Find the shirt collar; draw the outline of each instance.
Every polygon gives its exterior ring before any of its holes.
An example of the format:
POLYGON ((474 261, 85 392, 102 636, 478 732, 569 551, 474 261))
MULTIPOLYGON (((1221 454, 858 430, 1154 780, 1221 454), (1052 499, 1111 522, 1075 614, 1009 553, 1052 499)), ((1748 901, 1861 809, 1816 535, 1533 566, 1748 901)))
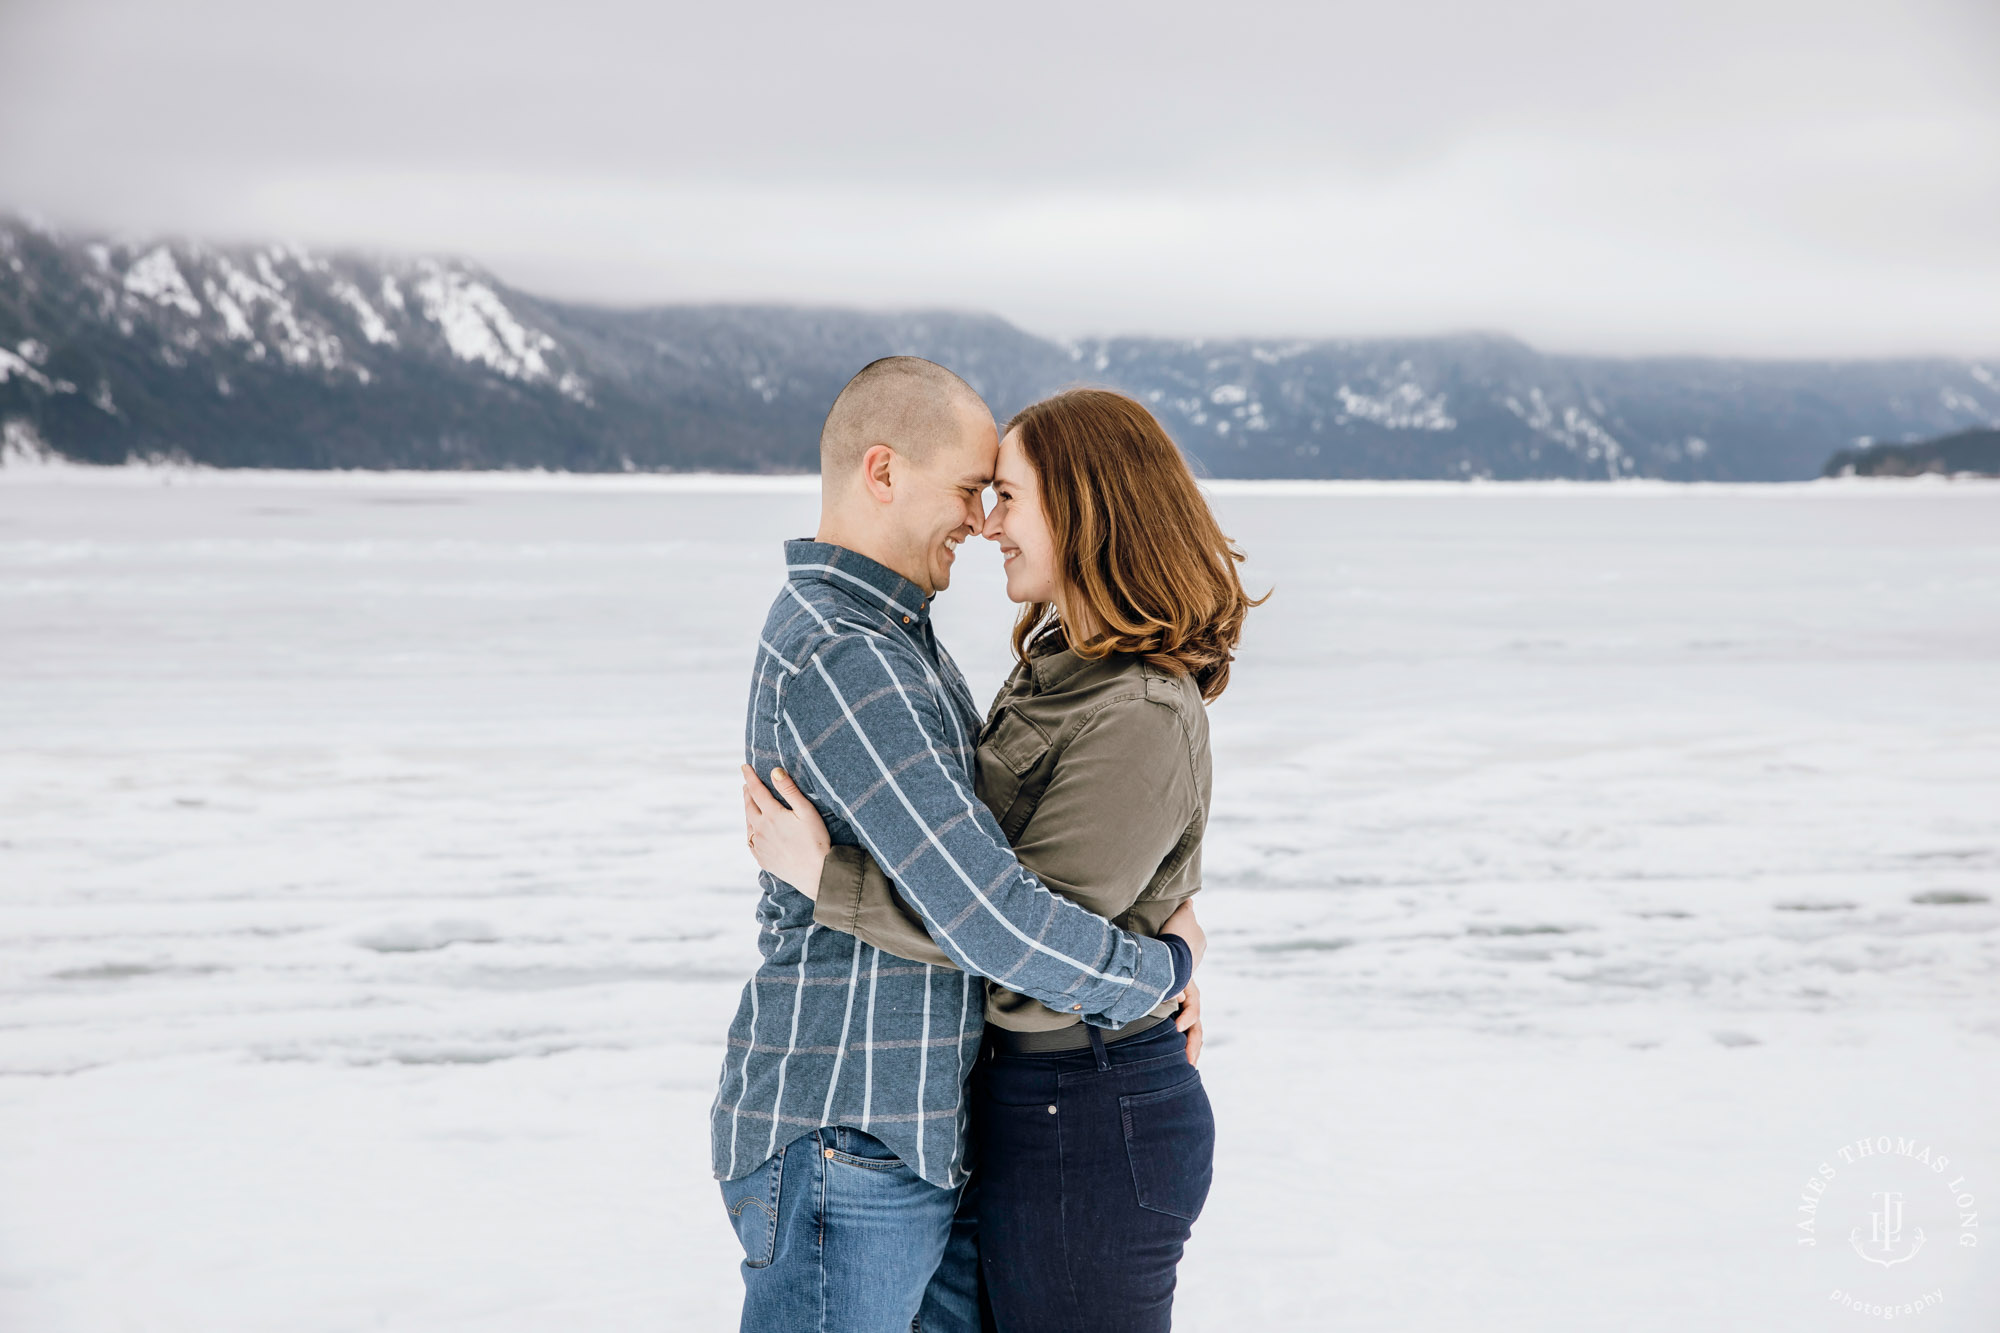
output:
POLYGON ((925 623, 936 595, 925 593, 919 586, 877 562, 847 548, 807 539, 786 540, 784 548, 788 577, 795 581, 821 581, 882 609, 905 623, 925 623))

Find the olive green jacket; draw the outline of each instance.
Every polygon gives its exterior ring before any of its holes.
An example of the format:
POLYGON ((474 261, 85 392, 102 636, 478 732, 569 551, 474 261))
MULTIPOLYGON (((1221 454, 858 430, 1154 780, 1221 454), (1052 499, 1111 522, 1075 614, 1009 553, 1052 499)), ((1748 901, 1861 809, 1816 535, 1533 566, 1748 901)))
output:
MULTIPOLYGON (((976 794, 998 821, 1022 863, 1051 890, 1138 935, 1157 936, 1171 911, 1200 887, 1200 851, 1212 786, 1206 710, 1195 681, 1120 653, 1092 662, 1065 648, 1033 656, 1014 670, 990 709, 976 753, 976 794)), ((954 967, 875 861, 859 846, 835 846, 823 869, 814 920, 900 957, 941 967, 954 967)), ((1060 1012, 989 982, 986 1020, 1012 1030, 1051 1030, 1078 1022, 1076 1013, 1060 1012)), ((1153 1012, 1165 1016, 1176 1008, 1170 999, 1153 1012)))

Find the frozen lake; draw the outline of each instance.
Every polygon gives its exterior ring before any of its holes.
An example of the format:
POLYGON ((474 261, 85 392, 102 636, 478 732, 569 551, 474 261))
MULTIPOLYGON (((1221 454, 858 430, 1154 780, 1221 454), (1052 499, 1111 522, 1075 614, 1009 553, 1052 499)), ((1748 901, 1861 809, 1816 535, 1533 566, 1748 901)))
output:
MULTIPOLYGON (((1919 1326, 1968 1333, 2000 1323, 2000 1238, 1979 1249, 1942 1183, 1908 1186, 1908 1222, 1930 1245, 1896 1267, 1861 1258, 1872 1205, 1850 1189, 1809 1248, 1798 1244, 1801 1193, 1856 1140, 1898 1135, 1952 1160, 1946 1179, 2000 1213, 2000 484, 1753 487, 1221 486, 1214 502, 1275 598, 1254 615, 1229 694, 1212 710, 1217 794, 1206 861, 1208 1080, 1221 1128, 1216 1187, 1182 1270, 1181 1329, 1810 1331, 1880 1323, 1830 1295, 1896 1302, 1938 1290, 1919 1326)), ((25 1332, 733 1329, 739 1256, 707 1173, 706 1120, 728 1014, 755 955, 735 774, 753 635, 780 577, 779 539, 811 530, 817 497, 796 481, 9 472, 0 480, 0 1328, 25 1332)), ((997 558, 975 543, 937 619, 977 690, 990 694, 1007 665, 997 558)))

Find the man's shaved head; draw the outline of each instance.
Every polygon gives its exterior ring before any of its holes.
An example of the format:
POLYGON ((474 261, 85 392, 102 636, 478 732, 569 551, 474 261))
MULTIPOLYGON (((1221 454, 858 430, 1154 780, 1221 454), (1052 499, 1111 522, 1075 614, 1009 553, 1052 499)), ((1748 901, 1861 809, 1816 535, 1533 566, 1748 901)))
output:
POLYGON ((856 551, 917 584, 928 595, 948 586, 959 543, 983 529, 983 495, 991 480, 999 443, 994 417, 979 395, 957 375, 928 360, 900 355, 871 362, 848 382, 829 411, 821 436, 821 518, 818 540, 856 551))
POLYGON ((914 356, 895 356, 875 360, 853 376, 837 397, 825 420, 820 441, 822 483, 843 480, 855 471, 870 446, 886 444, 912 463, 921 464, 938 445, 952 445, 961 438, 968 413, 991 419, 990 409, 965 380, 939 364, 914 356))

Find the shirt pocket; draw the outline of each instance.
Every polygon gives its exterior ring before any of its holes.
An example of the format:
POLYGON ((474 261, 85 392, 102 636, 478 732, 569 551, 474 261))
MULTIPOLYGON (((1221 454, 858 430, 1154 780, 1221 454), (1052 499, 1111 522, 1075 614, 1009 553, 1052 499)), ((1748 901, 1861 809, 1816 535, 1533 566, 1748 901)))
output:
POLYGON ((1044 763, 1053 742, 1043 728, 1010 705, 1002 707, 989 721, 983 733, 977 755, 979 796, 997 818, 1010 841, 1016 838, 1032 813, 1034 801, 1028 778, 1044 763))

